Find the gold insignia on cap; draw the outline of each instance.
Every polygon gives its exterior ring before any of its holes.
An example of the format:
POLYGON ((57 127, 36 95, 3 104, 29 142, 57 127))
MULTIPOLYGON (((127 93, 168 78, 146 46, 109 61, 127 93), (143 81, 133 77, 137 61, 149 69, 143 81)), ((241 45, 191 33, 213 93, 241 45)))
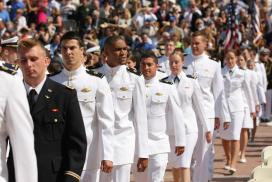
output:
POLYGON ((85 88, 84 88, 80 91, 83 92, 90 92, 91 90, 92 89, 87 87, 85 88))
POLYGON ((158 92, 154 95, 161 96, 164 94, 158 92))
POLYGON ((52 93, 52 90, 50 89, 46 90, 51 93, 52 93))
POLYGON ((45 95, 45 98, 47 99, 51 98, 47 95, 45 95))
POLYGON ((128 91, 128 88, 126 87, 121 87, 120 90, 123 91, 128 91))

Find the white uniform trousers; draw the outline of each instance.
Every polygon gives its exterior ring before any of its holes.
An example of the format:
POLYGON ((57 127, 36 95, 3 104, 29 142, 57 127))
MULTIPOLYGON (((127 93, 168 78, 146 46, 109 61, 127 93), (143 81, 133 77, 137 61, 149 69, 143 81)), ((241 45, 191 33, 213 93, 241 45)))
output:
MULTIPOLYGON (((207 143, 205 134, 206 132, 203 127, 201 128, 200 126, 199 130, 197 143, 193 154, 192 160, 193 164, 191 168, 192 168, 192 182, 207 182, 212 178, 213 170, 214 151, 213 144, 211 144, 207 143)), ((214 128, 214 119, 212 118, 213 119, 208 119, 211 125, 211 128, 214 128)), ((213 130, 211 130, 212 136, 213 134, 213 130)))
POLYGON ((80 182, 99 182, 100 173, 100 169, 95 169, 93 170, 83 170, 81 176, 80 182))
POLYGON ((136 162, 135 164, 134 162, 133 168, 133 172, 135 180, 135 182, 163 182, 164 180, 164 176, 167 165, 168 159, 168 153, 161 153, 163 154, 159 154, 149 155, 148 164, 148 168, 143 172, 137 172, 136 162))
POLYGON ((271 113, 271 109, 272 95, 272 89, 268 89, 270 90, 267 90, 265 94, 266 96, 266 103, 264 112, 263 116, 264 115, 263 119, 267 119, 270 120, 271 113))
POLYGON ((114 166, 112 172, 108 174, 108 173, 101 172, 100 175, 100 182, 129 182, 130 180, 130 178, 131 164, 125 164, 123 165, 118 165, 114 166))

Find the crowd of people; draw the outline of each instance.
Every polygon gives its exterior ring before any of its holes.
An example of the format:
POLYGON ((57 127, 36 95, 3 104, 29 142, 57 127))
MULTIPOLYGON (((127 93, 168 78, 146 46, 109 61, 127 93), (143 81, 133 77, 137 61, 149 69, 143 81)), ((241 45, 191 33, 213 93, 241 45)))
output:
POLYGON ((270 2, 265 0, 256 2, 254 9, 247 0, 241 1, 193 0, 115 0, 46 0, 13 0, 7 1, 0 0, 0 24, 1 46, 0 79, 7 85, 0 93, 0 120, 3 133, 1 151, 6 151, 5 139, 9 137, 8 171, 5 162, 4 154, 1 159, 2 177, 7 181, 27 182, 71 182, 75 181, 90 182, 129 182, 132 173, 136 182, 162 182, 167 167, 172 169, 174 182, 207 182, 213 178, 213 162, 215 154, 213 143, 216 137, 221 137, 226 163, 224 167, 231 175, 236 173, 236 162, 246 163, 246 148, 249 141, 253 142, 259 121, 268 122, 271 118, 272 88, 272 65, 271 52, 272 12, 270 2), (236 31, 229 45, 228 31, 236 31), (230 14, 229 5, 235 10, 235 14, 230 14), (229 26, 229 22, 236 24, 235 28, 229 26), (255 26, 259 26, 259 32, 254 32, 255 26), (255 23, 256 14, 260 24, 255 23), (235 20, 228 18, 234 16, 235 20))

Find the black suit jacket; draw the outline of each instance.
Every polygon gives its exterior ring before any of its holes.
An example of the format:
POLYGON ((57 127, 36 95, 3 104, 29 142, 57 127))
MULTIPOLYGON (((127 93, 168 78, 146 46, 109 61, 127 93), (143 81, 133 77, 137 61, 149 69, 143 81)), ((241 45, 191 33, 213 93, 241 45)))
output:
POLYGON ((35 149, 37 158, 38 172, 38 182, 74 182, 78 181, 82 171, 85 159, 87 142, 84 125, 77 97, 76 91, 51 80, 47 78, 38 97, 37 101, 31 113, 33 119, 34 125, 35 149))

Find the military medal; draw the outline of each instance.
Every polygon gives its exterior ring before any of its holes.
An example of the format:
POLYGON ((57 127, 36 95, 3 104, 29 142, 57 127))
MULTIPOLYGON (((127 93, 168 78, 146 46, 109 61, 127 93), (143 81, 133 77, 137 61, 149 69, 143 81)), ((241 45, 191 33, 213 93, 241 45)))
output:
POLYGON ((159 93, 157 93, 154 95, 160 96, 164 95, 163 94, 158 92, 159 93))
POLYGON ((85 88, 84 88, 80 91, 83 92, 90 92, 91 90, 91 89, 87 87, 85 88))
POLYGON ((128 88, 126 87, 121 87, 120 90, 123 91, 128 91, 128 88))

